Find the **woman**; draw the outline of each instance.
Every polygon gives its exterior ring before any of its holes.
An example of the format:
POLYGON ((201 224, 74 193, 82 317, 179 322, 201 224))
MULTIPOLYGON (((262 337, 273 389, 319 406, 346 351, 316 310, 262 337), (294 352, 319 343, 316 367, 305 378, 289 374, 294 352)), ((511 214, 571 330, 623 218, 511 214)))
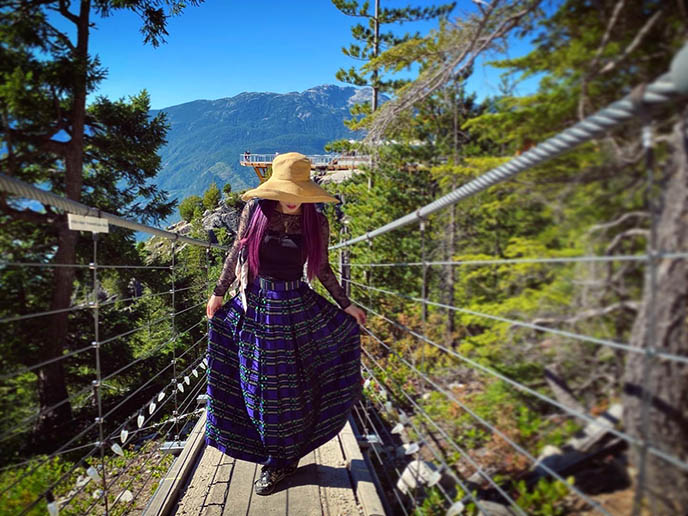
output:
POLYGON ((257 188, 246 192, 241 198, 249 201, 242 211, 238 232, 214 291, 207 304, 207 314, 210 321, 206 442, 232 457, 264 464, 254 491, 260 495, 270 494, 281 479, 295 471, 300 458, 332 438, 340 431, 360 390, 360 324, 366 324, 365 312, 352 304, 337 281, 328 262, 329 225, 326 217, 316 211, 313 202, 339 202, 310 179, 310 162, 301 153, 287 153, 274 158, 272 176, 257 188), (305 263, 308 279, 316 275, 339 305, 334 305, 315 292, 302 279, 305 263), (223 296, 236 277, 240 283, 240 292, 223 306, 223 296))

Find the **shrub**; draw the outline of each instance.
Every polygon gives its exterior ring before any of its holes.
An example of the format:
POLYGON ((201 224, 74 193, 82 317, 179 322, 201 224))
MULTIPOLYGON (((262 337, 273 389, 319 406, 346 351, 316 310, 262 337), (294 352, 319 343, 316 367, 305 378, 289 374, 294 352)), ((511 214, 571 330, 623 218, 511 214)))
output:
POLYGON ((197 207, 202 209, 203 203, 202 199, 196 195, 191 195, 180 202, 179 207, 179 212, 181 216, 184 221, 189 222, 192 220, 194 213, 197 207))
POLYGON ((221 198, 221 194, 217 185, 214 181, 209 187, 204 194, 202 204, 206 209, 211 210, 215 208, 218 204, 221 198))

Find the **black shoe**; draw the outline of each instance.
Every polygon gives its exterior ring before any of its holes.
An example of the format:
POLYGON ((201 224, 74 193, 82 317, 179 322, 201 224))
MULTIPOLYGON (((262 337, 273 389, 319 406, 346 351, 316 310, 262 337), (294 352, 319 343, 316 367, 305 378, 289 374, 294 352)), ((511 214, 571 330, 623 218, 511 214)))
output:
POLYGON ((272 493, 279 482, 296 471, 297 467, 297 463, 281 468, 262 467, 260 477, 254 482, 256 495, 268 495, 272 493))

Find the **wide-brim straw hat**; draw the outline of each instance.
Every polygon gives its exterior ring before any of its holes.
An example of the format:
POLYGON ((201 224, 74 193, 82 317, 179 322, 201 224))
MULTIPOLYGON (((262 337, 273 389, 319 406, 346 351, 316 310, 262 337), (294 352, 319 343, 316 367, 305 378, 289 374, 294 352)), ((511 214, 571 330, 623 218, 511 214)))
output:
POLYGON ((294 203, 341 202, 310 179, 311 163, 305 155, 295 152, 276 155, 272 163, 272 174, 270 178, 256 188, 247 191, 241 196, 242 200, 247 201, 254 197, 294 203))

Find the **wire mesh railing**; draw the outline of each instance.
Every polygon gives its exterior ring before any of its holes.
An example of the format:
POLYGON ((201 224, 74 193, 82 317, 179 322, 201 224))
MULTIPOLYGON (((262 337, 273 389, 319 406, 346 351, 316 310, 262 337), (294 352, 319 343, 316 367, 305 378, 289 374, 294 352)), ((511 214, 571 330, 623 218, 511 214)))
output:
POLYGON ((111 225, 156 236, 162 243, 154 253, 151 247, 142 246, 141 263, 110 263, 100 258, 105 255, 111 261, 118 238, 93 232, 90 241, 79 232, 79 252, 75 263, 52 263, 55 254, 47 253, 44 261, 16 259, 22 252, 10 250, 11 260, 0 261, 0 272, 10 274, 35 274, 47 285, 55 270, 69 268, 74 272, 74 292, 68 307, 46 310, 41 296, 29 296, 21 289, 4 289, 0 325, 5 335, 12 335, 13 355, 4 357, 0 386, 8 401, 4 403, 0 439, 3 461, 0 467, 0 496, 3 514, 89 514, 93 512, 125 514, 140 509, 157 476, 172 462, 171 454, 160 452, 163 442, 181 443, 201 409, 196 409, 197 398, 206 384, 205 342, 208 322, 202 307, 209 296, 211 281, 210 254, 221 246, 127 220, 63 198, 0 174, 0 189, 19 199, 31 199, 69 213, 99 217, 111 225), (62 317, 69 329, 66 341, 48 348, 55 316, 62 317), (62 373, 60 381, 46 380, 46 369, 57 368, 62 373), (45 389, 53 389, 51 396, 44 396, 45 389))
MULTIPOLYGON (((660 278, 688 258, 688 249, 676 247, 671 239, 660 239, 663 193, 668 180, 656 178, 656 142, 669 140, 653 136, 653 116, 672 117, 682 130, 677 141, 686 136, 680 117, 688 92, 683 78, 688 67, 688 46, 678 54, 669 73, 517 157, 402 217, 330 247, 340 251, 339 275, 355 303, 369 313, 363 348, 366 398, 355 411, 364 431, 375 436, 369 448, 397 512, 407 514, 435 505, 452 514, 492 513, 498 509, 518 514, 530 514, 537 498, 541 506, 555 498, 570 512, 587 511, 608 515, 627 514, 599 493, 605 481, 591 474, 592 465, 613 460, 632 514, 665 514, 673 501, 649 475, 651 460, 684 479, 688 472, 688 459, 680 438, 651 429, 651 418, 681 412, 680 397, 668 401, 666 392, 657 392, 653 371, 681 371, 688 363, 688 348, 674 339, 672 347, 656 342, 657 327, 667 323, 654 307, 662 293, 660 278), (519 256, 429 257, 428 252, 447 252, 445 211, 477 195, 468 210, 488 199, 493 187, 632 121, 640 125, 641 172, 645 173, 644 206, 648 227, 635 233, 644 237, 646 252, 593 252, 557 253, 555 248, 519 256), (470 305, 465 291, 457 301, 455 284, 439 273, 450 268, 470 285, 482 279, 494 289, 504 274, 529 268, 519 292, 534 292, 533 279, 535 267, 547 285, 553 285, 541 307, 534 301, 523 306, 483 302, 470 305), (604 266, 607 277, 625 278, 633 293, 607 306, 579 307, 567 306, 577 288, 586 293, 604 266), (552 381, 545 362, 563 355, 570 370, 588 369, 581 386, 603 384, 592 400, 580 400, 567 384, 565 372, 552 381), (383 255, 397 258, 385 263, 355 257, 371 255, 377 239, 393 231, 382 244, 404 250, 384 249, 383 255), (615 457, 621 449, 634 454, 634 474, 630 476, 615 457), (481 348, 481 343, 500 349, 519 362, 514 364, 481 348), (454 333, 436 328, 459 316, 460 326, 454 333), (628 371, 631 363, 642 365, 633 382, 628 371), (420 223, 419 233, 408 234, 408 224, 420 223), (636 397, 640 406, 624 406, 624 401, 636 397), (400 441, 411 454, 398 453, 400 441), (611 317, 617 313, 632 313, 633 317, 611 317), (544 487, 543 479, 559 487, 544 487), (438 241, 428 241, 429 235, 438 235, 438 241), (420 253, 415 261, 408 250, 420 253), (532 435, 543 435, 534 443, 532 435)), ((672 384, 671 389, 688 393, 684 374, 682 386, 672 384)), ((487 284, 469 288, 489 290, 487 284)))

